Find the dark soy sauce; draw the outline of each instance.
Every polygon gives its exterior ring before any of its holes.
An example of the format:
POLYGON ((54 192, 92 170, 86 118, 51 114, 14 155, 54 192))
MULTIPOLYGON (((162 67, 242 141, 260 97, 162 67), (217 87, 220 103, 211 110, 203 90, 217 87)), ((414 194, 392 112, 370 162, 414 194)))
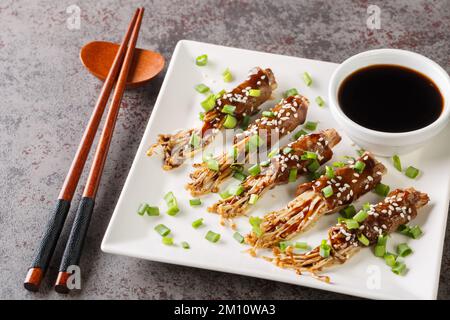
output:
POLYGON ((369 129, 386 132, 407 132, 422 128, 434 122, 442 114, 443 104, 443 98, 439 90, 432 80, 420 73, 408 68, 396 65, 373 65, 356 71, 347 77, 340 86, 338 94, 339 103, 344 113, 355 122, 369 129))

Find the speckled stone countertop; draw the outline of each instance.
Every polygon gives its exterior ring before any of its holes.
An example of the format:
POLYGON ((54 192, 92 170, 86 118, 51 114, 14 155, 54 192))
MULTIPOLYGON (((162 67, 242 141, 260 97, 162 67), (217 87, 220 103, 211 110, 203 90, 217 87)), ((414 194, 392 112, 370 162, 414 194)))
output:
MULTIPOLYGON (((229 299, 338 299, 350 297, 323 291, 246 277, 146 261, 106 254, 100 252, 100 243, 133 159, 163 79, 165 71, 146 87, 126 92, 97 199, 97 204, 85 247, 83 291, 67 296, 56 294, 51 287, 57 272, 55 265, 51 268, 39 294, 29 293, 22 288, 22 281, 46 222, 48 210, 52 207, 99 92, 102 83, 83 69, 78 57, 81 45, 93 40, 120 41, 134 9, 143 4, 146 10, 138 46, 161 52, 169 62, 177 40, 188 39, 275 53, 338 62, 356 53, 375 48, 388 47, 412 50, 428 56, 450 71, 450 0, 427 1, 411 0, 389 1, 296 1, 292 0, 252 1, 169 1, 165 0, 145 1, 71 0, 51 1, 1 0, 0 6, 0 166, 0 299, 229 299), (380 7, 380 29, 371 30, 367 26, 367 8, 371 3, 380 7), (81 10, 80 28, 70 30, 66 24, 70 14, 65 11, 71 5, 77 5, 81 10)), ((448 224, 440 279, 439 298, 450 299, 450 279, 449 228, 448 224)), ((69 231, 65 228, 61 239, 66 239, 69 231)), ((60 257, 63 249, 59 246, 55 256, 60 257)))

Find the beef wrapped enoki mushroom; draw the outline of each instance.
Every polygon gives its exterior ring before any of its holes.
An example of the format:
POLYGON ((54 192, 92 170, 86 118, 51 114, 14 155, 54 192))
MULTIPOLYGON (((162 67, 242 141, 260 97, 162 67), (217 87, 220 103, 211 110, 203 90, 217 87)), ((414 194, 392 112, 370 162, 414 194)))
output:
POLYGON ((202 104, 206 111, 203 118, 203 126, 199 128, 184 130, 178 132, 174 134, 160 134, 156 143, 149 148, 146 155, 151 156, 157 148, 162 148, 164 160, 163 169, 168 170, 178 167, 188 158, 192 157, 195 152, 200 150, 210 144, 217 132, 225 127, 231 128, 241 123, 244 118, 255 114, 259 111, 259 106, 268 100, 277 86, 274 75, 270 69, 262 69, 258 67, 251 70, 247 79, 231 91, 218 95, 211 94, 202 104), (222 111, 225 105, 234 107, 233 115, 222 111))
POLYGON ((260 226, 261 232, 258 236, 254 231, 246 237, 246 241, 255 248, 267 248, 277 245, 280 241, 288 240, 311 227, 321 216, 333 213, 352 203, 366 193, 373 189, 381 180, 382 176, 386 170, 384 166, 379 162, 369 153, 365 152, 356 162, 351 160, 348 165, 337 169, 331 174, 323 175, 317 180, 299 185, 297 189, 297 196, 283 209, 266 214, 260 226))
MULTIPOLYGON (((327 245, 330 250, 325 255, 320 246, 306 253, 301 254, 295 253, 291 245, 283 253, 279 248, 274 248, 275 258, 271 259, 275 264, 281 267, 294 269, 300 274, 306 271, 317 277, 317 273, 335 264, 340 264, 344 263, 355 253, 362 247, 371 246, 377 243, 379 236, 385 236, 395 231, 402 225, 406 224, 417 216, 417 210, 427 204, 429 200, 428 195, 418 191, 413 188, 397 189, 389 193, 387 197, 381 202, 375 205, 371 205, 367 212, 367 217, 355 228, 349 229, 347 225, 343 222, 337 224, 329 229, 328 236, 327 245)), ((327 276, 318 278, 330 282, 327 276)))
POLYGON ((280 149, 280 153, 271 158, 269 166, 262 169, 261 173, 255 176, 248 176, 241 185, 243 189, 242 193, 219 201, 208 209, 210 211, 218 213, 225 219, 245 214, 249 207, 251 197, 258 199, 267 191, 279 185, 294 181, 303 174, 309 172, 308 168, 313 169, 317 169, 316 165, 320 165, 330 160, 333 155, 332 148, 340 142, 341 138, 335 129, 328 129, 320 132, 301 136, 295 141, 280 149))
POLYGON ((245 131, 236 135, 233 148, 233 154, 225 153, 214 159, 217 164, 217 170, 209 167, 207 162, 200 163, 193 166, 197 169, 190 175, 191 181, 186 187, 190 192, 192 196, 197 196, 206 194, 210 192, 218 192, 220 184, 234 172, 233 167, 238 162, 244 163, 248 160, 250 153, 247 147, 253 137, 259 139, 260 135, 264 137, 260 140, 265 140, 266 148, 271 146, 284 136, 288 134, 305 121, 307 113, 309 102, 307 98, 300 95, 290 96, 282 100, 270 110, 266 112, 258 119, 245 131))

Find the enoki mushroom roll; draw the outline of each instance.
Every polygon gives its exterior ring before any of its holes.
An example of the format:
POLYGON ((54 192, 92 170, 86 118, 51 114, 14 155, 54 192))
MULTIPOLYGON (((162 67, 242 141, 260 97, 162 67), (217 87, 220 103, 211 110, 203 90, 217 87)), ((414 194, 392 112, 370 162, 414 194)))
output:
MULTIPOLYGON (((190 175, 191 181, 186 187, 190 192, 192 196, 197 196, 206 194, 210 192, 218 192, 220 184, 228 177, 233 174, 233 168, 238 162, 243 163, 247 162, 250 155, 247 144, 252 143, 252 139, 256 139, 256 145, 260 139, 265 141, 267 149, 284 136, 288 134, 305 121, 307 113, 309 102, 307 98, 300 95, 284 98, 274 107, 271 110, 263 112, 263 116, 258 119, 245 131, 236 135, 233 148, 233 154, 231 155, 226 152, 214 159, 215 166, 211 167, 211 161, 193 165, 197 169, 190 175)), ((257 147, 262 147, 258 144, 257 147)))
POLYGON ((243 189, 242 193, 232 196, 229 198, 221 200, 208 209, 211 211, 218 213, 225 219, 228 219, 245 214, 249 207, 252 199, 259 199, 266 191, 283 184, 294 181, 303 174, 317 169, 322 164, 326 162, 332 158, 333 154, 332 148, 340 142, 341 138, 335 129, 328 129, 317 133, 313 133, 302 136, 295 141, 280 149, 280 153, 271 158, 268 167, 262 167, 261 173, 255 176, 248 176, 241 185, 243 189))
POLYGON ((160 134, 156 143, 149 148, 146 155, 151 156, 157 148, 162 148, 164 160, 163 169, 168 170, 178 167, 188 158, 193 156, 194 152, 201 150, 211 142, 218 131, 224 128, 233 128, 242 122, 245 117, 256 114, 259 110, 259 106, 268 100, 277 86, 274 75, 270 69, 262 69, 258 67, 250 71, 249 77, 242 83, 231 91, 218 95, 211 94, 206 100, 201 103, 206 112, 203 118, 203 126, 200 128, 184 130, 178 132, 174 134, 160 134), (229 112, 223 112, 225 106, 233 107, 233 112, 232 116, 229 112))
POLYGON ((256 234, 254 231, 246 237, 246 241, 255 248, 268 248, 276 245, 281 241, 288 240, 311 227, 321 216, 335 212, 350 204, 375 187, 381 180, 382 176, 386 170, 384 166, 379 162, 369 153, 365 152, 356 162, 351 160, 348 165, 342 167, 323 175, 317 180, 299 185, 296 198, 290 202, 285 208, 265 215, 260 226, 260 234, 256 234))
MULTIPOLYGON (((348 223, 342 222, 337 224, 329 229, 327 243, 317 247, 309 252, 302 254, 295 253, 292 246, 287 247, 284 252, 277 248, 273 249, 275 256, 272 260, 275 264, 281 267, 294 269, 300 274, 306 271, 317 277, 316 273, 335 264, 343 264, 355 253, 361 248, 376 245, 380 238, 387 235, 395 231, 402 225, 406 224, 417 216, 417 210, 426 205, 429 201, 428 195, 418 191, 413 188, 397 189, 389 193, 387 197, 381 202, 375 205, 371 205, 367 211, 362 210, 359 214, 360 218, 354 217, 353 221, 360 220, 350 228, 348 223)), ((327 276, 318 278, 330 282, 327 276)))

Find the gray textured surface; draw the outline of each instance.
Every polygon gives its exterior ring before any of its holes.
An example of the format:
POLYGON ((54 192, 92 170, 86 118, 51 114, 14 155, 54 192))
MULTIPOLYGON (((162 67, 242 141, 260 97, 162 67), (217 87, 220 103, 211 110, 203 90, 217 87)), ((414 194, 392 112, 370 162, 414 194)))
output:
MULTIPOLYGON (((49 1, 1 0, 0 5, 0 176, 0 298, 82 298, 122 298, 159 299, 163 298, 282 299, 347 298, 341 295, 300 287, 250 278, 144 261, 100 253, 99 245, 142 135, 163 78, 164 72, 147 87, 126 93, 97 199, 97 205, 89 233, 83 263, 85 273, 83 292, 66 297, 58 295, 50 288, 56 273, 54 265, 50 270, 40 294, 31 294, 22 289, 22 282, 47 218, 46 213, 52 207, 100 88, 101 83, 83 69, 78 58, 79 48, 93 39, 119 41, 135 7, 142 3, 147 8, 138 45, 161 52, 169 61, 177 40, 189 39, 276 53, 338 62, 351 55, 371 48, 388 47, 410 49, 429 56, 450 71, 450 1, 354 1, 105 1, 49 1), (381 7, 381 30, 370 31, 366 26, 367 7, 372 2, 381 7), (81 30, 71 30, 66 28, 66 7, 76 3, 81 9, 81 30)), ((447 243, 442 264, 439 298, 450 298, 449 270, 450 257, 447 243)), ((61 250, 59 246, 55 256, 60 258, 61 250)), ((62 239, 68 237, 65 229, 62 239)))

